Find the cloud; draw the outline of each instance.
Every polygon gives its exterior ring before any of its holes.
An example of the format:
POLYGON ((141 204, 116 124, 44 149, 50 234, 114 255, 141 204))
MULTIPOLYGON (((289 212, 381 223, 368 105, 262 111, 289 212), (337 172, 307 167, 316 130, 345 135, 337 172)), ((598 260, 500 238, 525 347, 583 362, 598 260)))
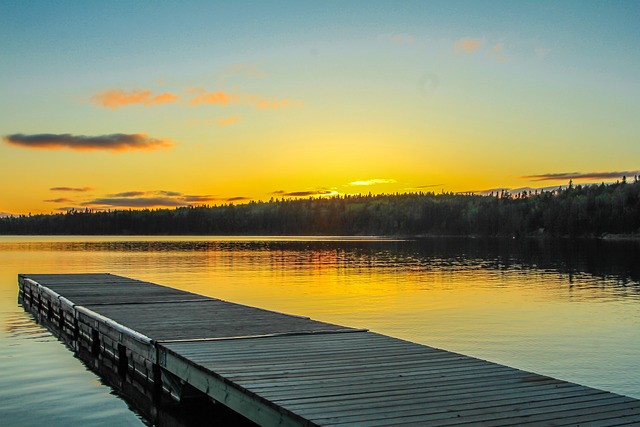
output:
POLYGON ((223 106, 235 105, 252 106, 258 109, 276 109, 288 107, 298 108, 302 108, 302 102, 298 100, 270 98, 266 98, 262 96, 229 92, 223 91, 209 92, 202 88, 195 88, 190 91, 196 95, 190 100, 189 104, 193 106, 201 104, 211 104, 223 106))
POLYGON ((479 39, 468 38, 464 38, 455 42, 453 46, 455 51, 459 52, 460 51, 464 51, 469 54, 473 53, 482 43, 483 41, 479 39))
POLYGON ((66 198, 55 198, 57 199, 52 199, 44 200, 44 202, 61 203, 67 203, 74 202, 70 199, 66 198))
POLYGON ((153 191, 130 191, 108 194, 104 197, 98 198, 81 203, 81 206, 104 208, 110 207, 123 208, 143 208, 188 206, 216 200, 222 200, 212 195, 187 195, 180 192, 163 190, 155 190, 153 191))
MULTIPOLYGON (((258 109, 278 109, 280 108, 294 106, 294 102, 289 99, 280 99, 282 100, 274 99, 260 99, 255 101, 255 107, 258 109)), ((297 101, 295 106, 301 107, 301 103, 297 101)))
POLYGON ((94 188, 90 187, 83 187, 79 188, 71 187, 53 187, 48 190, 52 191, 56 191, 77 192, 85 192, 94 190, 94 188))
POLYGON ((564 181, 576 179, 586 180, 593 179, 621 179, 623 176, 630 177, 640 174, 640 171, 635 171, 621 171, 599 172, 582 173, 576 172, 552 173, 546 174, 522 176, 521 179, 528 179, 534 181, 545 181, 564 180, 564 181))
POLYGON ((231 116, 226 118, 218 117, 216 119, 216 124, 219 126, 226 126, 235 123, 236 123, 241 119, 237 116, 231 116))
POLYGON ((422 188, 427 188, 440 187, 446 185, 442 183, 438 183, 440 184, 434 184, 424 185, 416 187, 417 188, 424 189, 422 188))
POLYGON ((368 186, 380 184, 387 184, 396 183, 397 181, 393 179, 370 179, 372 180, 358 181, 354 181, 349 183, 348 185, 355 186, 368 186))
POLYGON ((173 144, 169 139, 159 139, 151 138, 142 132, 138 134, 116 134, 93 136, 89 136, 66 134, 35 134, 31 135, 19 134, 7 135, 2 138, 6 143, 21 147, 36 149, 68 149, 81 151, 100 150, 120 152, 134 150, 152 150, 171 147, 173 144))
POLYGON ((133 90, 127 93, 127 92, 120 90, 110 90, 94 95, 92 98, 92 102, 97 105, 107 108, 116 109, 120 107, 135 104, 140 104, 146 106, 165 104, 177 102, 180 96, 170 93, 162 93, 154 96, 150 90, 133 90))
POLYGON ((0 218, 13 217, 14 215, 10 213, 6 212, 0 212, 0 218))
POLYGON ((179 192, 162 190, 158 190, 154 192, 156 194, 170 197, 183 196, 183 194, 179 192))
POLYGON ((235 197, 231 197, 226 199, 226 201, 232 202, 235 201, 242 201, 249 200, 251 199, 243 196, 237 196, 235 197))
POLYGON ((183 200, 184 202, 191 203, 199 203, 212 201, 221 200, 215 196, 211 195, 185 195, 180 197, 180 200, 183 200))
POLYGON ((208 195, 186 195, 180 192, 163 190, 155 190, 153 191, 130 191, 113 194, 108 194, 107 197, 124 198, 138 197, 145 196, 156 196, 171 198, 175 198, 184 202, 205 201, 215 200, 214 196, 208 195))
POLYGON ((271 194, 279 194, 283 196, 292 197, 299 197, 320 196, 324 196, 336 194, 335 191, 323 189, 317 190, 295 191, 289 192, 285 192, 281 190, 271 194))
POLYGON ((161 197, 109 197, 105 198, 99 198, 89 201, 81 203, 82 206, 109 207, 124 207, 139 208, 162 207, 175 207, 188 205, 189 204, 175 198, 161 197))
POLYGON ((147 194, 147 192, 137 191, 131 191, 127 192, 123 192, 114 194, 110 194, 107 196, 112 197, 138 197, 147 194))
POLYGON ((196 97, 191 99, 190 105, 207 104, 214 104, 226 106, 232 104, 238 104, 240 101, 240 96, 236 94, 229 93, 224 91, 210 92, 206 91, 203 89, 197 89, 193 91, 199 94, 196 97))
POLYGON ((413 187, 409 187, 405 188, 405 191, 421 191, 425 189, 433 188, 438 187, 442 187, 446 185, 447 184, 441 183, 439 184, 433 184, 417 186, 413 187))

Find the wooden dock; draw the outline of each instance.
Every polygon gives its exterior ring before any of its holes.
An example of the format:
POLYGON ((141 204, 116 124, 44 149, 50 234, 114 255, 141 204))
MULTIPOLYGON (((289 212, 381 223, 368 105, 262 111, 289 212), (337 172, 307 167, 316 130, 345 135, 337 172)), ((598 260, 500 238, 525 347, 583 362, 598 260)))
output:
POLYGON ((470 357, 370 332, 237 304, 111 274, 20 274, 18 280, 24 307, 40 318, 75 350, 89 352, 96 357, 110 360, 122 372, 137 376, 158 392, 162 390, 179 401, 193 388, 260 425, 267 426, 365 426, 420 425, 446 426, 463 425, 501 426, 510 425, 599 426, 640 425, 640 400, 512 368, 470 357))

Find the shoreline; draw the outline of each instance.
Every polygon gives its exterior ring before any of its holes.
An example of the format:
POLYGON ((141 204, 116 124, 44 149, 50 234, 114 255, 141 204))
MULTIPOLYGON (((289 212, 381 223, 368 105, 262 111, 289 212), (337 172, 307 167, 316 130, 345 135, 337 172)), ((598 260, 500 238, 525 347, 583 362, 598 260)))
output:
POLYGON ((335 240, 346 241, 383 241, 406 240, 453 239, 488 239, 511 240, 531 239, 552 240, 594 240, 617 241, 640 241, 640 234, 605 234, 598 236, 589 235, 581 236, 556 236, 540 233, 518 236, 512 235, 444 234, 386 235, 345 235, 333 234, 299 235, 289 234, 285 235, 275 234, 258 235, 254 234, 235 234, 231 235, 215 234, 86 234, 39 234, 0 234, 0 238, 6 238, 45 237, 49 238, 80 237, 95 239, 96 238, 127 238, 164 237, 174 239, 182 238, 191 239, 200 237, 224 240, 228 239, 251 240, 287 240, 298 241, 306 239, 310 240, 327 241, 335 240))

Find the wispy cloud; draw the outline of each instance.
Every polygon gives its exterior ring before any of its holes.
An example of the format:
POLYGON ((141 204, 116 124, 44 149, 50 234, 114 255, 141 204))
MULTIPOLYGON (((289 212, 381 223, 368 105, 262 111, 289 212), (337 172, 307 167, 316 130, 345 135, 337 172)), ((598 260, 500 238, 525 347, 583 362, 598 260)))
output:
POLYGON ((267 98, 260 95, 256 95, 228 92, 223 90, 212 92, 206 90, 202 88, 195 88, 190 91, 195 95, 188 103, 193 106, 204 104, 211 104, 223 106, 236 105, 251 106, 260 109, 300 108, 303 106, 301 101, 289 99, 267 98))
POLYGON ((412 187, 407 187, 403 189, 406 191, 421 191, 427 189, 446 186, 445 185, 447 184, 442 183, 438 184, 433 184, 423 185, 412 187))
POLYGON ((237 201, 244 201, 251 200, 250 198, 243 196, 234 196, 236 197, 231 197, 226 199, 226 201, 230 202, 237 201))
POLYGON ((44 200, 44 202, 59 203, 69 203, 74 202, 70 199, 66 198, 55 198, 57 199, 52 199, 44 200))
MULTIPOLYGON (((276 109, 288 107, 302 107, 302 103, 299 101, 295 101, 288 99, 270 99, 260 98, 255 100, 254 104, 256 109, 276 109)), ((253 97, 249 97, 250 100, 253 100, 253 97)))
POLYGON ((216 120, 216 124, 219 126, 226 126, 235 123, 236 123, 241 119, 237 116, 231 116, 225 118, 221 117, 217 117, 216 120))
POLYGON ((636 170, 637 171, 616 171, 594 172, 587 173, 573 172, 553 173, 523 176, 520 178, 535 181, 555 181, 562 180, 564 181, 577 179, 581 180, 598 179, 619 179, 624 176, 629 177, 640 175, 640 171, 636 170))
POLYGON ((94 190, 94 188, 90 187, 53 187, 48 190, 52 191, 56 191, 75 192, 86 192, 94 190))
POLYGON ((212 195, 184 195, 180 196, 180 200, 182 200, 185 202, 190 204, 195 203, 201 203, 220 200, 221 199, 217 197, 212 195))
POLYGON ((80 151, 95 151, 97 150, 118 152, 136 150, 152 150, 171 147, 173 144, 169 139, 161 139, 151 138, 142 132, 138 134, 115 134, 94 136, 90 136, 66 134, 34 134, 30 135, 20 134, 7 135, 2 138, 6 143, 24 148, 41 149, 68 149, 80 151))
POLYGON ((179 101, 179 96, 171 93, 163 93, 155 95, 149 90, 141 90, 139 89, 128 92, 121 90, 111 90, 95 94, 92 98, 92 102, 97 105, 107 108, 116 109, 125 106, 135 104, 139 104, 147 106, 173 103, 179 101))
POLYGON ((188 203, 173 198, 161 197, 116 197, 114 198, 99 198, 89 201, 81 203, 82 206, 93 207, 99 207, 103 208, 110 207, 133 207, 137 208, 154 207, 175 207, 188 205, 188 203))
POLYGON ((396 183, 397 181, 393 179, 369 179, 371 180, 355 181, 351 182, 347 185, 356 186, 368 186, 382 184, 389 184, 396 183))
POLYGON ((184 196, 183 193, 172 191, 160 190, 158 190, 154 192, 156 194, 171 197, 175 197, 184 196))
POLYGON ((453 47, 455 51, 460 52, 458 51, 463 51, 469 54, 473 53, 474 51, 478 49, 483 42, 484 41, 480 39, 468 38, 463 38, 454 43, 453 47))
POLYGON ((288 197, 299 197, 322 196, 330 196, 338 194, 335 190, 323 189, 317 189, 313 190, 293 191, 278 190, 271 193, 270 194, 274 195, 278 195, 288 197))
POLYGON ((218 200, 224 200, 212 195, 190 195, 179 192, 163 190, 145 191, 139 191, 128 191, 111 194, 80 203, 81 206, 96 208, 148 208, 188 206, 218 200))
POLYGON ((197 95, 189 101, 190 105, 207 104, 214 104, 226 106, 232 104, 238 104, 240 101, 240 96, 236 94, 231 93, 224 91, 209 92, 201 88, 197 88, 192 91, 197 95))
POLYGON ((110 194, 107 196, 112 197, 138 197, 147 194, 147 192, 137 191, 129 191, 127 192, 123 192, 114 194, 110 194))
POLYGON ((283 194, 284 196, 297 197, 304 197, 318 195, 328 195, 332 193, 331 191, 327 190, 311 190, 307 191, 298 191, 288 192, 283 194))
POLYGON ((445 185, 444 183, 441 183, 437 184, 433 184, 423 185, 415 187, 416 188, 422 189, 427 188, 440 187, 445 185))

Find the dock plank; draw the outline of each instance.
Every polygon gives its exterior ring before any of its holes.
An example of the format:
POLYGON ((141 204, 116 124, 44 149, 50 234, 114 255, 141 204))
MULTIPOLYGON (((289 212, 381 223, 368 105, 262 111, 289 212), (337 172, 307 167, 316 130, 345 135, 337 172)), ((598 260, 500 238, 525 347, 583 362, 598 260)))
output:
POLYGON ((214 339, 279 334, 337 332, 357 331, 356 329, 315 321, 305 317, 295 316, 213 299, 199 301, 182 301, 173 303, 157 304, 151 303, 107 305, 89 305, 85 307, 101 315, 109 318, 123 325, 135 325, 135 330, 157 341, 173 341, 214 339))
POLYGON ((212 298, 148 282, 105 273, 93 273, 89 274, 46 275, 42 274, 24 276, 37 282, 42 286, 63 296, 77 305, 93 305, 135 303, 157 303, 171 301, 192 301, 211 300, 212 298))

